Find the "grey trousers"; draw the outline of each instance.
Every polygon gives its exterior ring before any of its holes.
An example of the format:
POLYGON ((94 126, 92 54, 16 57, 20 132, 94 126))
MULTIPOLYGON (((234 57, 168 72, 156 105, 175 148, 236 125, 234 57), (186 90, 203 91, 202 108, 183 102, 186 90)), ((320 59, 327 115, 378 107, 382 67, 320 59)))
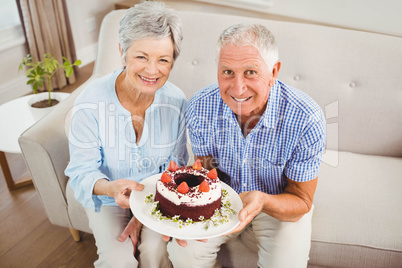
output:
POLYGON ((202 268, 209 267, 222 267, 217 259, 217 253, 223 243, 228 243, 235 238, 240 238, 243 243, 249 248, 258 248, 258 267, 283 268, 290 268, 307 267, 311 242, 311 223, 313 209, 303 216, 298 222, 282 222, 264 213, 258 214, 249 225, 244 228, 241 232, 226 236, 222 236, 210 239, 206 243, 193 240, 189 240, 187 247, 180 247, 173 239, 168 245, 168 250, 170 258, 175 268, 194 267, 198 267, 202 268))
POLYGON ((115 206, 102 206, 99 213, 95 212, 91 209, 86 208, 85 210, 89 220, 89 225, 94 234, 99 258, 94 264, 95 267, 117 267, 121 268, 128 267, 139 267, 150 268, 173 267, 168 257, 166 246, 166 242, 162 240, 161 235, 149 229, 145 226, 142 227, 138 249, 138 260, 133 256, 134 248, 130 238, 123 242, 118 241, 118 238, 124 230, 131 218, 131 210, 125 209, 115 206))

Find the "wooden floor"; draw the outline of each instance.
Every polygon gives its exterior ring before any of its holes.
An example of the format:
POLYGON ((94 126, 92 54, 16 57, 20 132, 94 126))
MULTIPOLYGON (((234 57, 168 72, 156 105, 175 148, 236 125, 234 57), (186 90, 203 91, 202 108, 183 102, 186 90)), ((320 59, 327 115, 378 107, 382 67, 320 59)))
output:
MULTIPOLYGON (((51 224, 47 218, 43 206, 34 186, 27 186, 13 191, 9 191, 5 182, 2 170, 0 176, 0 267, 18 267, 93 267, 93 262, 97 259, 96 248, 93 236, 85 233, 81 233, 81 242, 74 242, 68 229, 51 224)), ((6 153, 6 155, 13 177, 18 178, 30 176, 21 154, 12 154, 6 153)), ((62 91, 67 92, 71 92, 78 86, 87 80, 92 73, 93 68, 93 64, 89 64, 79 69, 76 84, 67 86, 62 91)))

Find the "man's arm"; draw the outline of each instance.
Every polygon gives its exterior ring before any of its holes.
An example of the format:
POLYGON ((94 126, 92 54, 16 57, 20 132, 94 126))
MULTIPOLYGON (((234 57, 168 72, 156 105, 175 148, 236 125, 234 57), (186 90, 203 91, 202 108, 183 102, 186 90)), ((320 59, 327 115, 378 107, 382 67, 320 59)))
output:
POLYGON ((276 195, 272 195, 258 191, 244 192, 239 195, 243 202, 243 208, 239 213, 240 224, 231 232, 229 234, 237 232, 241 230, 261 212, 263 212, 279 220, 293 222, 297 221, 305 214, 311 210, 313 199, 318 179, 318 177, 308 182, 295 182, 289 179, 288 179, 288 184, 283 193, 276 195))
MULTIPOLYGON (((253 201, 260 204, 259 209, 263 212, 282 221, 297 221, 305 214, 311 210, 314 194, 316 189, 318 177, 310 181, 304 182, 296 182, 288 178, 287 181, 287 185, 284 190, 284 193, 276 195, 270 195, 262 192, 254 193, 259 191, 245 192, 239 195, 242 197, 242 195, 247 203, 252 205, 253 201)), ((216 168, 217 166, 212 156, 208 156, 195 156, 195 159, 199 158, 203 166, 203 167, 209 169, 216 168)))
POLYGON ((313 203, 313 199, 317 184, 318 178, 318 177, 310 181, 304 182, 296 182, 288 178, 287 179, 287 185, 284 190, 283 194, 273 195, 265 194, 264 199, 262 211, 282 221, 297 221, 305 214, 309 212, 311 208, 313 203))

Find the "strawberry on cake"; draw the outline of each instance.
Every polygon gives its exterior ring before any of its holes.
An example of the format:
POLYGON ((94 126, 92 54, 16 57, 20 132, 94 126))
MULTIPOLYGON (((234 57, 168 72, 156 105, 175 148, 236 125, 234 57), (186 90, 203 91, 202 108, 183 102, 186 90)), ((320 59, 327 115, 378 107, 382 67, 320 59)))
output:
POLYGON ((157 181, 156 186, 155 201, 159 201, 159 209, 163 215, 173 217, 178 216, 183 220, 190 219, 194 221, 198 221, 211 218, 214 214, 215 210, 221 207, 222 190, 220 181, 217 175, 216 169, 208 170, 202 167, 200 160, 198 159, 192 166, 188 166, 178 167, 174 161, 171 161, 166 171, 162 173, 161 178, 157 181))

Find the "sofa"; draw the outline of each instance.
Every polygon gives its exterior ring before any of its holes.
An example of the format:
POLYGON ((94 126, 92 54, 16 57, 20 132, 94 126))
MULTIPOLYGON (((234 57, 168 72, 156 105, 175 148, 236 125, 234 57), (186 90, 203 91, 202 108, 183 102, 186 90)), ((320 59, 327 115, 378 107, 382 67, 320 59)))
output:
MULTIPOLYGON (((314 201, 310 258, 308 267, 402 267, 402 42, 402 38, 353 30, 307 24, 225 15, 182 11, 178 13, 183 21, 184 40, 181 54, 175 64, 169 80, 181 88, 188 99, 199 89, 216 81, 215 43, 219 35, 226 26, 238 23, 259 23, 268 27, 277 38, 282 66, 278 79, 308 93, 323 109, 327 122, 327 141, 314 201)), ((69 160, 68 139, 69 115, 75 99, 90 81, 121 67, 118 48, 118 26, 125 9, 110 12, 103 20, 99 36, 98 53, 93 73, 90 79, 75 91, 52 112, 23 133, 19 139, 20 146, 38 193, 51 223, 69 228, 75 240, 79 241, 79 231, 91 233, 84 210, 75 199, 64 172, 69 160)), ((238 240, 223 246, 218 255, 223 267, 256 267, 257 255, 255 248, 247 248, 238 240)))

